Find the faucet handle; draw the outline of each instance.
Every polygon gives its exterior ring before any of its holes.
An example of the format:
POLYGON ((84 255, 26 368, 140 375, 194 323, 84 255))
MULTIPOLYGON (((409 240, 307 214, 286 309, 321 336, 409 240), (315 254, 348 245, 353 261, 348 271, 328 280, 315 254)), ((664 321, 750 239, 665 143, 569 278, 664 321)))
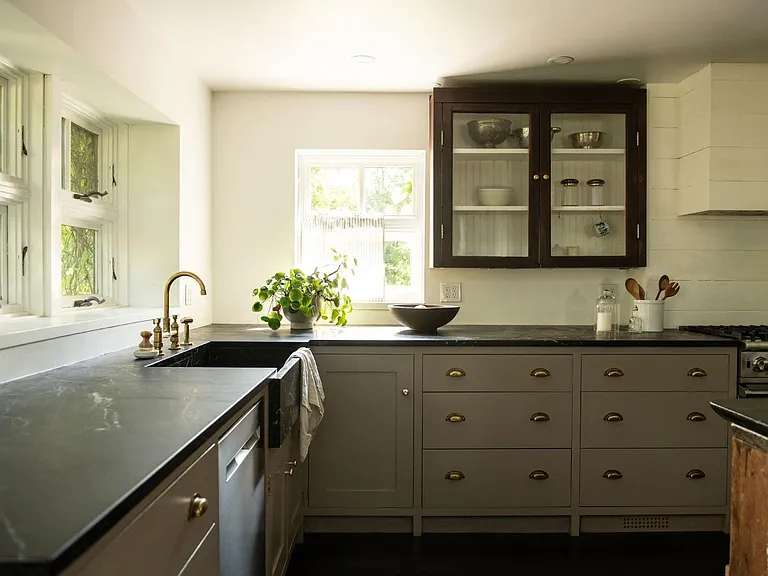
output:
POLYGON ((189 324, 193 323, 193 318, 191 317, 185 317, 180 320, 180 322, 183 324, 189 324))

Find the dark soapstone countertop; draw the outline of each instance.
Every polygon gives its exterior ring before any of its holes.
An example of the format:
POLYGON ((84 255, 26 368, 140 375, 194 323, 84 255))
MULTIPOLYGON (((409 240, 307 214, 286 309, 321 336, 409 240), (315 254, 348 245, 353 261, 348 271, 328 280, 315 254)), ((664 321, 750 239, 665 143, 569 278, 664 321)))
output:
POLYGON ((136 361, 130 349, 0 385, 0 574, 58 574, 128 512, 182 462, 216 433, 234 414, 261 391, 268 376, 275 371, 270 368, 145 368, 146 361, 136 361))
POLYGON ((768 400, 765 398, 742 398, 738 399, 720 400, 711 402, 711 406, 716 413, 728 421, 738 425, 764 437, 768 438, 768 400))
POLYGON ((611 336, 598 336, 590 326, 528 325, 450 325, 442 328, 435 334, 424 334, 416 333, 401 326, 349 326, 342 328, 318 325, 313 332, 292 332, 286 327, 275 332, 264 326, 222 324, 215 324, 192 331, 194 342, 213 340, 239 342, 258 342, 291 345, 335 346, 346 345, 426 346, 620 346, 738 346, 738 341, 675 330, 666 330, 660 333, 635 334, 625 330, 611 336))

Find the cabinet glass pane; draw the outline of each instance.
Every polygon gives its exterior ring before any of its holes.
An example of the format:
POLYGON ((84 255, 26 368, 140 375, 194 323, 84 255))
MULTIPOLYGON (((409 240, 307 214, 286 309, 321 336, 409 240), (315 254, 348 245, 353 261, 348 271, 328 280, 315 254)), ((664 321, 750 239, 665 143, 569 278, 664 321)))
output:
POLYGON ((550 121, 555 134, 551 143, 551 256, 625 256, 626 252, 626 120, 625 114, 552 114, 550 121))
POLYGON ((529 116, 525 114, 457 113, 453 115, 453 254, 459 256, 528 257, 529 162, 528 139, 529 116))

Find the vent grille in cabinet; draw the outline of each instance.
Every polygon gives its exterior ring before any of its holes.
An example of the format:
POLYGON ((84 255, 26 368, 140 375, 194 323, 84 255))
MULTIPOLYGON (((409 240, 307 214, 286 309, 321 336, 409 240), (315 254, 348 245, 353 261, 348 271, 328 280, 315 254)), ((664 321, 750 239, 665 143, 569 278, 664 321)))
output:
POLYGON ((629 530, 663 530, 669 528, 669 516, 645 516, 637 515, 635 516, 627 516, 623 517, 623 528, 629 530))

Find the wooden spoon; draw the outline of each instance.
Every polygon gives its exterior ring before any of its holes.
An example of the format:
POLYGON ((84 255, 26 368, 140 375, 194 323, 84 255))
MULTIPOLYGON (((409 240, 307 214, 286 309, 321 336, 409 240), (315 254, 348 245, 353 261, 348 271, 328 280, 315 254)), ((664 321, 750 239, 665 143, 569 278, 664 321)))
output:
POLYGON ((655 300, 659 300, 660 295, 665 291, 670 282, 669 277, 665 274, 660 277, 658 285, 659 289, 655 300))
POLYGON ((644 291, 637 281, 633 278, 628 278, 625 282, 625 287, 635 300, 639 300, 644 299, 640 296, 644 291))
POLYGON ((680 289, 680 285, 676 282, 672 282, 665 288, 663 300, 670 298, 678 294, 680 289))

